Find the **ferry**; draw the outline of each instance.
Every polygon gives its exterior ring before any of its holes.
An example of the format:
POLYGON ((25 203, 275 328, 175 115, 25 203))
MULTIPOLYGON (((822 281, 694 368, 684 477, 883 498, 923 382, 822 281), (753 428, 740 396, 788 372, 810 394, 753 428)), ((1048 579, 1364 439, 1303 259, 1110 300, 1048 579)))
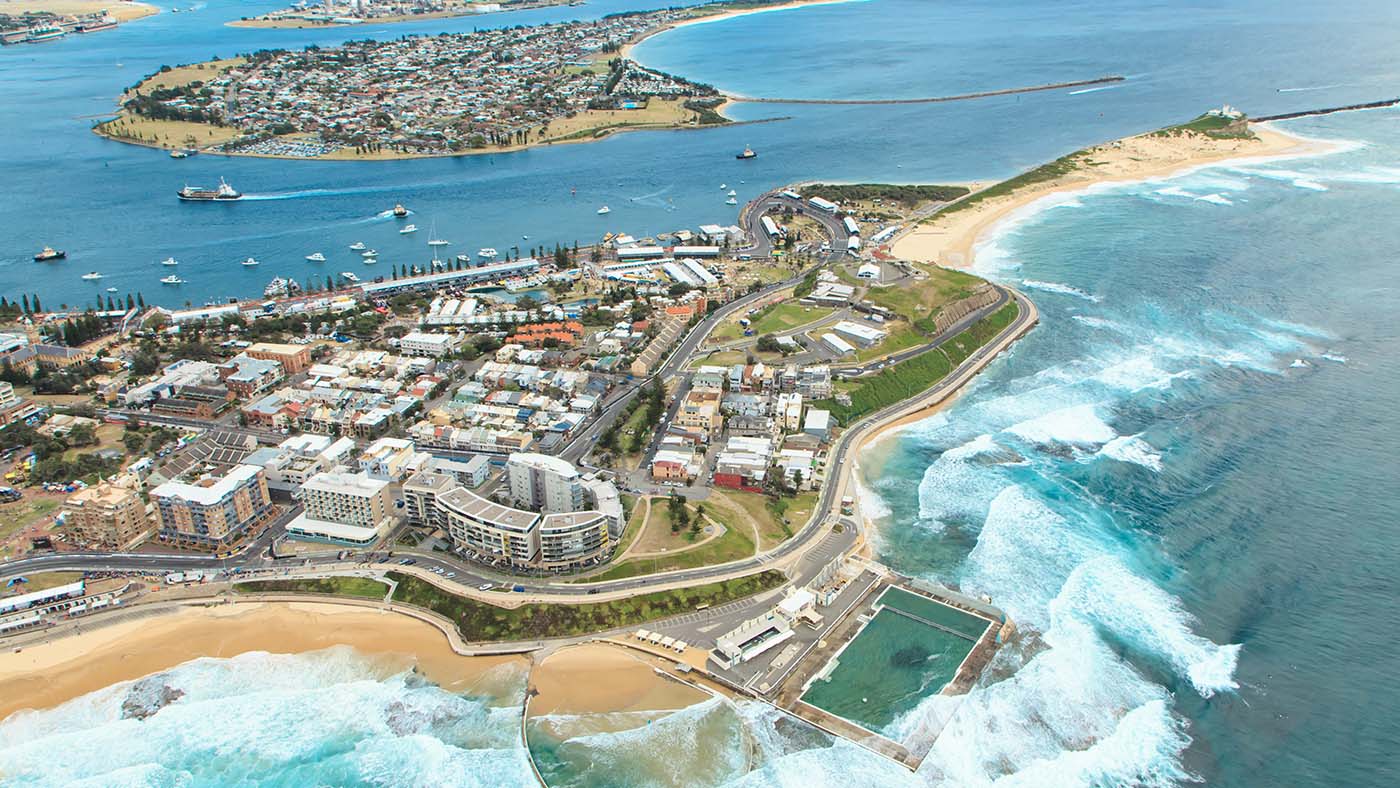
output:
POLYGON ((241 265, 246 267, 250 267, 259 265, 259 261, 252 257, 249 257, 242 261, 241 265))
POLYGON ((752 159, 757 157, 757 153, 747 146, 742 152, 736 155, 736 159, 743 160, 752 159))
POLYGON ((407 216, 410 212, 401 204, 395 204, 392 210, 392 215, 398 218, 402 218, 407 216))
POLYGON ((604 205, 597 210, 597 214, 601 215, 605 215, 610 213, 610 209, 608 206, 604 205))
POLYGON ((185 280, 183 280, 178 276, 173 274, 163 278, 159 281, 163 284, 174 285, 183 284, 185 280))
POLYGON ((350 282, 358 282, 359 278, 352 272, 341 272, 341 277, 350 282))
POLYGON ((176 193, 179 199, 187 201, 228 201, 241 199, 243 195, 228 184, 221 177, 219 186, 215 189, 207 189, 200 187, 192 187, 187 185, 176 193))
POLYGON ((179 264, 173 257, 167 257, 165 260, 161 261, 161 265, 166 266, 175 266, 179 264))
POLYGON ((399 230, 399 234, 407 234, 416 233, 418 229, 415 224, 408 224, 399 230))
POLYGON ((362 251, 366 249, 366 245, 362 242, 357 241, 349 246, 349 249, 355 251, 362 251))
POLYGON ((81 279, 89 281, 93 281, 102 279, 103 275, 98 272, 94 271, 88 273, 81 276, 81 279))
POLYGON ((34 261, 41 262, 64 259, 66 258, 66 251, 58 250, 46 246, 38 253, 33 256, 34 261))
POLYGON ((57 39, 66 35, 66 31, 62 28, 57 26, 43 26, 30 29, 29 34, 24 40, 27 42, 38 42, 57 39))
POLYGON ((498 254, 496 248, 480 248, 477 256, 483 259, 490 260, 496 258, 498 254))
POLYGON ((325 262, 326 258, 323 253, 317 252, 306 256, 306 260, 313 262, 325 262))

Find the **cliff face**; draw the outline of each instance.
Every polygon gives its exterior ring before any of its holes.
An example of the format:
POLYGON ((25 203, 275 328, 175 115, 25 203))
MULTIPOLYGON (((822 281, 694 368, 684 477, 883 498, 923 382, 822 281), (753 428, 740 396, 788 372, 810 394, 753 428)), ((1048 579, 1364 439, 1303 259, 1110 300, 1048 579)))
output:
POLYGON ((996 289, 989 283, 983 282, 974 293, 961 299, 945 305, 932 319, 939 335, 945 331, 956 322, 974 311, 990 305, 995 302, 998 297, 996 289))

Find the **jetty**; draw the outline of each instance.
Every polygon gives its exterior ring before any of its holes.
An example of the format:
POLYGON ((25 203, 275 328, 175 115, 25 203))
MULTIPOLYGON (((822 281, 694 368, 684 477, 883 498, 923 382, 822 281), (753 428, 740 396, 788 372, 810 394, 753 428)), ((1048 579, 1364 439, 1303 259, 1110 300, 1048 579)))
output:
POLYGON ((807 105, 902 105, 952 102, 999 96, 1095 86, 1123 82, 1127 79, 1120 75, 1110 75, 1091 79, 1008 88, 946 96, 897 99, 812 99, 749 97, 733 95, 725 96, 731 102, 807 105))

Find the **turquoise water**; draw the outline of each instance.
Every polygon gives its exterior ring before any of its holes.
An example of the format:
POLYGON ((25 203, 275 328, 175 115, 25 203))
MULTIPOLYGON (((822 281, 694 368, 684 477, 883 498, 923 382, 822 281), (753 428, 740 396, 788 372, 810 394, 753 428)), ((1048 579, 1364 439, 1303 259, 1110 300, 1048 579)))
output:
POLYGON ((974 645, 974 641, 937 629, 900 613, 892 607, 877 613, 854 640, 840 653, 838 665, 828 676, 813 683, 801 700, 828 712, 852 721, 873 732, 883 733, 897 720, 933 696, 956 675, 957 669, 974 645))
POLYGON ((957 633, 970 640, 976 641, 984 634, 989 625, 987 620, 935 601, 921 595, 909 592, 897 587, 890 587, 882 594, 878 602, 879 605, 907 612, 957 633))
MULTIPOLYGON (((991 595, 1021 630, 955 712, 918 775, 806 730, 761 707, 712 704, 624 735, 600 732, 559 744, 558 781, 576 785, 687 784, 666 766, 677 747, 716 753, 699 785, 1086 785, 1388 785, 1400 771, 1393 658, 1400 617, 1394 610, 1400 387, 1394 352, 1400 333, 1400 112, 1376 111, 1292 122, 1292 131, 1356 143, 1334 155, 1207 169, 1175 179, 1068 196, 1007 228, 979 254, 981 272, 1025 289, 1042 308, 1042 325, 993 366, 948 410, 871 449, 883 470, 864 482, 883 505, 878 552, 898 570, 991 595), (703 742, 690 745, 677 731, 704 730, 703 742)), ((625 229, 642 232, 726 218, 716 185, 735 181, 731 150, 748 142, 763 151, 740 193, 800 177, 937 180, 1004 175, 1082 144, 1161 124, 1226 100, 1260 113, 1393 95, 1396 13, 1394 5, 1133 2, 1120 7, 1040 2, 985 4, 876 0, 688 28, 643 45, 644 60, 741 92, 926 94, 1116 70, 1134 77, 1116 90, 908 108, 781 108, 793 121, 684 135, 634 134, 595 145, 478 159, 346 166, 196 158, 192 178, 225 173, 243 189, 300 195, 239 205, 240 214, 178 214, 167 192, 186 175, 162 155, 90 138, 78 116, 100 110, 117 88, 164 59, 197 59, 268 39, 199 29, 183 14, 75 44, 0 49, 0 124, 12 141, 0 151, 0 283, 12 293, 34 287, 29 247, 67 234, 102 254, 103 268, 136 287, 164 254, 211 261, 197 298, 239 289, 280 271, 269 263, 250 284, 215 266, 216 259, 300 260, 309 239, 354 240, 384 203, 404 197, 424 214, 454 215, 453 240, 501 248, 527 232, 546 243, 590 231, 594 201, 607 198, 625 229), (595 189, 575 216, 559 183, 595 189)), ((114 719, 108 694, 0 723, 0 774, 33 784, 529 784, 514 715, 379 676, 270 681, 268 666, 241 658, 177 668, 217 673, 218 680, 141 723, 114 719), (383 720, 409 698, 426 721, 397 734, 383 720)), ((946 715, 932 695, 886 726, 898 737, 946 715)), ((288 674, 318 676, 336 660, 313 655, 288 674)), ((567 13, 597 14, 619 6, 601 1, 567 13)), ((76 282, 53 281, 54 293, 82 293, 76 282)))

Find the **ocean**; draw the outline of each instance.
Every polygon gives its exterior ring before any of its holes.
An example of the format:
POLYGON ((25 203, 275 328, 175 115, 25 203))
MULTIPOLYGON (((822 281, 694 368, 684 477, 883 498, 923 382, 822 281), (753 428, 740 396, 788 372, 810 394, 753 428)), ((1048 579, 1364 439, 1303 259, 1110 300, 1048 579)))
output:
MULTIPOLYGON (((1018 635, 959 705, 932 695, 885 725, 888 736, 913 736, 929 718, 949 722, 916 775, 756 705, 700 704, 619 733, 615 720, 547 720, 530 728, 551 785, 1072 785, 1371 786, 1400 779, 1400 692, 1391 676, 1400 617, 1394 609, 1400 477, 1392 460, 1400 437, 1400 368, 1392 360, 1400 328, 1400 111, 1378 110, 1291 121, 1286 131, 1342 143, 1329 155, 1217 166, 1165 180, 1101 187, 1041 203, 1001 227, 978 251, 978 273, 1023 289, 1041 308, 1042 324, 995 362, 950 407, 871 446, 860 459, 880 558, 902 572, 988 594, 1017 621, 1018 635)), ((1079 71, 1152 69, 1115 90, 918 108, 780 108, 795 121, 688 135, 642 134, 514 158, 398 163, 343 177, 445 177, 460 195, 479 194, 478 169, 502 165, 540 180, 626 161, 678 184, 735 143, 802 153, 761 159, 748 185, 761 189, 791 177, 929 180, 1000 177, 1083 144, 1154 126, 1226 100, 1257 113, 1383 97, 1394 66, 1394 9, 1132 2, 1121 9, 1047 3, 973 4, 875 0, 689 27, 643 45, 642 61, 744 93, 821 95, 825 72, 843 89, 959 92, 971 84, 1038 82, 1079 71), (857 41, 885 42, 869 63, 850 51, 857 41), (670 157, 642 164, 652 146, 670 157), (1003 76, 993 59, 1012 50, 1003 76)), ((498 700, 453 696, 335 650, 300 656, 198 660, 167 672, 188 695, 142 721, 119 718, 124 686, 0 722, 0 776, 13 785, 530 784, 517 711, 498 700)), ((313 181, 340 165, 220 161, 313 181)), ((538 197, 495 231, 507 238, 525 217, 559 214, 559 197, 538 197)), ((724 170, 675 194, 712 193, 724 170)), ((307 212, 335 202, 306 198, 307 212)))

